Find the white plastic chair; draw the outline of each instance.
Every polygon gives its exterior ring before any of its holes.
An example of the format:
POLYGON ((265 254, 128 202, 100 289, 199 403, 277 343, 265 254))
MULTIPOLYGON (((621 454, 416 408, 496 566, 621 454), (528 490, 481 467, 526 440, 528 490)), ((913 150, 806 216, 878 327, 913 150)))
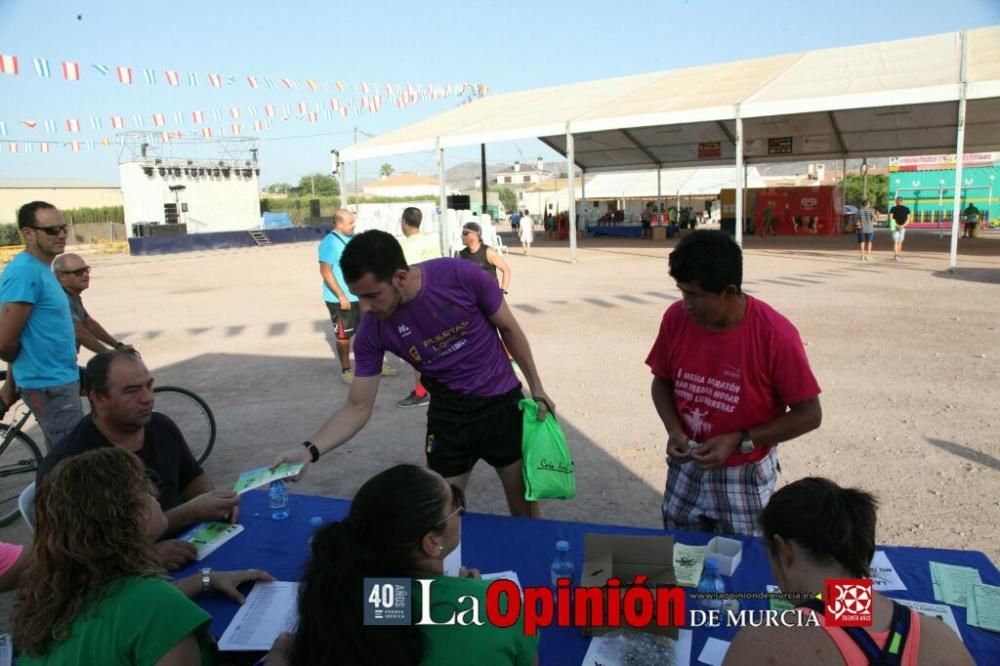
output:
POLYGON ((18 507, 28 527, 33 531, 33 503, 36 487, 35 482, 31 482, 21 493, 18 500, 18 507))

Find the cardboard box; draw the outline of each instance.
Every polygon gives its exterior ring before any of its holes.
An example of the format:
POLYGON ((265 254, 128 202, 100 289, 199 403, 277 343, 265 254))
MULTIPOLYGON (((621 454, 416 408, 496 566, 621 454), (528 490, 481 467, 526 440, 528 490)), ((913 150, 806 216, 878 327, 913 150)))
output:
POLYGON ((662 226, 656 226, 652 228, 652 240, 657 241, 665 241, 667 238, 667 232, 666 227, 662 226))
MULTIPOLYGON (((623 596, 636 575, 646 575, 648 586, 661 585, 677 585, 673 567, 673 538, 669 536, 641 536, 588 533, 585 535, 583 571, 578 584, 582 587, 604 586, 610 577, 621 579, 623 596)), ((675 638, 679 635, 676 627, 660 627, 653 624, 642 630, 675 638)), ((606 627, 583 627, 584 636, 595 636, 604 634, 615 629, 606 627)))
POLYGON ((719 573, 726 576, 731 576, 739 565, 742 557, 742 541, 722 537, 714 537, 709 541, 705 557, 714 557, 718 560, 719 566, 719 573))

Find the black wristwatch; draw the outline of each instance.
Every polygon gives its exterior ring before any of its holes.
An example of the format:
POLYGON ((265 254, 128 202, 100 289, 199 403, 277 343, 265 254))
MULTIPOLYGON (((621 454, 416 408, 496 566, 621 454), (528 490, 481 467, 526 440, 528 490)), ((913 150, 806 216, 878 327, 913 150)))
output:
POLYGON ((317 447, 312 442, 307 440, 301 444, 308 450, 310 454, 311 462, 314 463, 319 460, 320 454, 317 447))
POLYGON ((740 431, 741 440, 740 445, 740 452, 744 454, 750 453, 754 450, 755 446, 750 434, 749 430, 744 429, 740 431))

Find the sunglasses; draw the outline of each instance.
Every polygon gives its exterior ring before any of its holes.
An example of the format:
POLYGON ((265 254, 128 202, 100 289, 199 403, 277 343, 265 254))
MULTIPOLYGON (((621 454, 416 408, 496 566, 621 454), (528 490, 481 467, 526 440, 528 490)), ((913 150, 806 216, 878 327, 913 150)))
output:
POLYGON ((67 231, 67 227, 66 223, 61 225, 49 226, 28 226, 28 228, 38 231, 42 231, 50 236, 56 236, 67 231))
POLYGON ((65 274, 71 274, 79 278, 80 277, 91 272, 91 267, 87 266, 81 268, 72 270, 62 270, 58 272, 65 274))
POLYGON ((458 515, 459 517, 464 516, 466 509, 466 499, 464 493, 461 488, 453 484, 449 484, 451 488, 453 502, 456 508, 436 524, 437 525, 447 523, 453 516, 458 515))

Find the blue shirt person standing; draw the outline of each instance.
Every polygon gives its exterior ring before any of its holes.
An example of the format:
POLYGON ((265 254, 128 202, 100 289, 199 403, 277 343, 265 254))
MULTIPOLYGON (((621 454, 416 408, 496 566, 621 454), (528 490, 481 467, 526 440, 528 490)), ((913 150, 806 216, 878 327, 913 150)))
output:
POLYGON ((49 448, 75 427, 82 417, 78 368, 76 360, 76 338, 67 296, 51 268, 53 260, 66 249, 67 225, 59 211, 49 203, 37 201, 23 205, 18 212, 18 224, 27 248, 13 259, 0 276, 0 358, 10 363, 11 371, 24 399, 43 431, 49 448))
POLYGON ((360 310, 357 305, 358 297, 351 293, 344 278, 340 265, 340 257, 353 236, 355 227, 355 214, 347 209, 338 209, 334 215, 334 229, 325 236, 318 249, 319 270, 323 281, 323 297, 331 319, 336 340, 337 353, 341 364, 343 381, 349 385, 353 379, 353 372, 350 359, 350 350, 351 342, 360 318, 360 310))

